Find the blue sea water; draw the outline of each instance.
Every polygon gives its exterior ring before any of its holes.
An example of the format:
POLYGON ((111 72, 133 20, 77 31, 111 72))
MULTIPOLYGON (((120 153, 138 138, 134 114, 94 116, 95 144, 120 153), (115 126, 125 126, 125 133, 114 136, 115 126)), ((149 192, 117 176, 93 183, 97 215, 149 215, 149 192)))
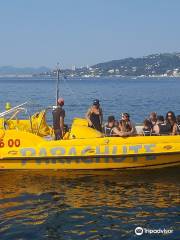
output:
MULTIPOLYGON (((83 117, 88 108, 94 99, 98 98, 104 111, 105 121, 108 115, 115 115, 118 120, 121 112, 129 112, 132 119, 136 122, 142 122, 144 118, 148 116, 149 112, 155 111, 164 115, 169 110, 173 110, 176 114, 180 114, 180 78, 139 78, 135 79, 131 78, 98 78, 96 79, 82 79, 62 80, 60 83, 60 95, 64 97, 65 101, 66 116, 66 120, 69 124, 74 117, 83 117)), ((4 111, 4 106, 6 102, 10 102, 14 106, 22 103, 28 101, 31 103, 31 110, 32 112, 55 104, 56 88, 56 81, 52 79, 24 79, 19 78, 15 79, 0 79, 0 111, 4 111)))
MULTIPOLYGON (((84 239, 167 239, 180 239, 180 219, 179 215, 180 207, 180 179, 179 168, 168 169, 125 171, 31 171, 0 171, 0 239, 24 240, 39 239, 69 240, 84 239), (136 227, 151 229, 169 229, 174 231, 170 234, 151 234, 143 233, 140 237, 134 233, 136 227)), ((113 114, 118 119, 121 112, 129 112, 134 122, 142 122, 144 118, 148 116, 149 112, 154 111, 164 115, 169 110, 173 110, 176 114, 180 114, 180 78, 139 78, 135 79, 129 78, 100 78, 98 79, 82 79, 62 80, 60 87, 60 93, 65 98, 66 120, 69 125, 74 117, 83 117, 92 100, 96 98, 100 99, 104 112, 104 119, 113 114)), ((15 79, 0 79, 0 111, 4 111, 5 102, 10 102, 14 106, 29 100, 30 104, 30 114, 55 103, 55 81, 51 79, 27 79, 17 78, 15 79)), ((47 120, 51 123, 51 113, 47 120)))

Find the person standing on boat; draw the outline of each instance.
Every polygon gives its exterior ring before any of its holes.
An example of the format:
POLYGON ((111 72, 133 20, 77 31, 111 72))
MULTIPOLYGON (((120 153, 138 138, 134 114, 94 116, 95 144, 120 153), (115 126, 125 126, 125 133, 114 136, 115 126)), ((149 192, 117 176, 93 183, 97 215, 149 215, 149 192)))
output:
POLYGON ((92 106, 89 108, 85 116, 88 122, 89 126, 101 132, 102 130, 103 114, 102 108, 100 107, 100 103, 98 99, 95 99, 93 102, 92 106))
POLYGON ((63 138, 64 132, 64 125, 65 111, 62 107, 64 106, 64 100, 63 98, 59 98, 57 102, 57 107, 52 111, 53 119, 53 127, 55 136, 55 140, 59 140, 63 138))

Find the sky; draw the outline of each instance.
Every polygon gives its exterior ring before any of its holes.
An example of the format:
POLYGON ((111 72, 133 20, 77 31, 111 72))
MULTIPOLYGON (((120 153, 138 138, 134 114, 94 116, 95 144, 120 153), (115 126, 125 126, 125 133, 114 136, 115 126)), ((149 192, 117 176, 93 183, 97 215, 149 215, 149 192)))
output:
POLYGON ((0 66, 10 65, 18 67, 37 67, 41 66, 54 67, 58 61, 63 68, 70 68, 74 65, 78 67, 83 66, 91 65, 102 62, 129 57, 139 57, 155 53, 174 52, 180 52, 180 32, 179 28, 180 18, 180 0, 12 0, 0 0, 0 66))

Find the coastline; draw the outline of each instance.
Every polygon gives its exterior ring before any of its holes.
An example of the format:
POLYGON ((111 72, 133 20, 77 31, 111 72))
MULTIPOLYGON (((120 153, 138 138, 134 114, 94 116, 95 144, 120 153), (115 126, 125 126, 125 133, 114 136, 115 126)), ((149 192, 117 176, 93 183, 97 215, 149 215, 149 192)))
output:
MULTIPOLYGON (((77 80, 84 79, 82 80, 91 79, 111 79, 135 79, 169 79, 167 78, 176 79, 180 78, 180 76, 164 76, 160 75, 152 76, 125 76, 111 75, 107 76, 108 75, 104 76, 72 76, 68 76, 67 75, 66 80, 74 80, 79 79, 77 80)), ((42 75, 40 76, 35 75, 31 74, 33 75, 0 75, 0 81, 6 79, 14 80, 16 79, 20 79, 25 80, 23 79, 30 80, 35 80, 33 79, 42 80, 56 80, 56 76, 46 76, 42 75)))

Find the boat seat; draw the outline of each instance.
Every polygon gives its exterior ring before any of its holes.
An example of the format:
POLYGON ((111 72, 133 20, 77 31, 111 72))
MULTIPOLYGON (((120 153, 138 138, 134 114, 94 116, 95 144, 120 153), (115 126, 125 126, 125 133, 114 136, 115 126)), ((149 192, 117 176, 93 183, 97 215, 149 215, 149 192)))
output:
POLYGON ((75 138, 79 139, 90 138, 96 138, 103 137, 103 134, 100 132, 92 128, 88 127, 88 123, 86 119, 77 118, 76 117, 73 121, 69 137, 69 139, 73 139, 75 138))
POLYGON ((137 134, 140 135, 138 134, 142 133, 143 125, 137 125, 135 126, 137 134))

